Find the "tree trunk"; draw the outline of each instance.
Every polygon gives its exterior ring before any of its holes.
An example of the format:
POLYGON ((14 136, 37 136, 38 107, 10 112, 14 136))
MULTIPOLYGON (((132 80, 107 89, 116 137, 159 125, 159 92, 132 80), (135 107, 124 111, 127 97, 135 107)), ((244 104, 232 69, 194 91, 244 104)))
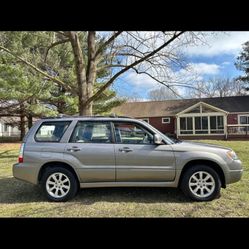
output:
POLYGON ((86 106, 85 103, 82 109, 82 114, 79 115, 88 116, 92 116, 93 112, 92 111, 92 103, 90 103, 90 104, 86 106))
POLYGON ((27 116, 28 120, 28 127, 30 130, 33 124, 33 118, 32 114, 28 114, 28 118, 27 116))
MULTIPOLYGON (((79 115, 85 115, 85 111, 86 113, 84 102, 86 101, 87 97, 87 84, 86 79, 85 64, 83 56, 79 39, 77 32, 71 31, 69 31, 68 34, 72 47, 75 60, 76 73, 77 77, 78 90, 79 104, 78 103, 79 111, 79 115)), ((92 110, 88 110, 87 113, 91 111, 92 110)))
MULTIPOLYGON (((87 39, 88 45, 88 59, 86 76, 87 82, 87 98, 86 100, 90 99, 93 95, 93 90, 94 84, 96 80, 96 32, 94 31, 89 31, 88 34, 88 41, 87 39)), ((91 102, 84 106, 85 112, 88 115, 92 115, 93 113, 92 106, 93 108, 93 102, 91 102)))
POLYGON ((25 135, 25 118, 24 105, 22 102, 20 105, 20 140, 22 141, 25 135))

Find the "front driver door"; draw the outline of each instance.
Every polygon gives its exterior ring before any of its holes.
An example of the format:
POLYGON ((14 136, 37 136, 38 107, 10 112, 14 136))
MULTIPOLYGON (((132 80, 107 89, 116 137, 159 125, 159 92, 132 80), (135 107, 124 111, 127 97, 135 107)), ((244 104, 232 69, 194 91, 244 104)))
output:
POLYGON ((71 161, 73 160, 77 166, 77 170, 80 176, 82 182, 115 182, 115 164, 114 145, 112 139, 111 126, 110 122, 86 121, 79 121, 76 126, 70 139, 70 140, 65 149, 65 153, 71 155, 71 161))
POLYGON ((116 142, 115 146, 116 164, 116 181, 127 182, 139 181, 143 182, 164 181, 173 181, 175 177, 175 161, 174 154, 170 145, 155 145, 153 141, 153 134, 140 124, 129 122, 114 122, 114 126, 116 142))

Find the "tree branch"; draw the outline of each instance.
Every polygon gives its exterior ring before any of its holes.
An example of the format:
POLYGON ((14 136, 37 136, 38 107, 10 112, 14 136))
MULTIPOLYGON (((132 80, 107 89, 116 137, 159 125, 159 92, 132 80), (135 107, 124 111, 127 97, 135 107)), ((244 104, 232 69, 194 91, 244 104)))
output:
POLYGON ((63 31, 54 31, 57 33, 66 37, 68 37, 67 33, 63 31))
POLYGON ((46 63, 49 50, 54 47, 60 44, 63 44, 70 41, 69 39, 64 39, 66 40, 61 40, 53 43, 48 47, 46 52, 45 55, 44 62, 46 63))
POLYGON ((90 98, 85 102, 85 105, 87 105, 91 102, 95 100, 100 96, 101 92, 102 92, 108 88, 119 76, 127 71, 132 68, 144 61, 148 59, 161 50, 168 45, 185 32, 186 31, 180 31, 179 33, 175 33, 172 38, 171 38, 166 42, 162 45, 148 54, 142 58, 132 63, 126 67, 121 70, 117 73, 104 85, 90 98))
POLYGON ((154 80, 161 84, 165 86, 175 94, 175 96, 179 97, 179 98, 183 99, 183 97, 181 96, 172 89, 169 85, 162 81, 161 81, 153 76, 147 72, 140 72, 135 68, 131 68, 135 71, 136 71, 137 74, 145 74, 147 75, 154 80))
POLYGON ((106 46, 107 46, 119 36, 123 31, 118 31, 116 32, 105 42, 99 47, 97 51, 95 56, 97 57, 103 50, 106 46))
POLYGON ((4 51, 10 54, 21 61, 25 64, 32 68, 37 72, 43 75, 52 81, 58 84, 59 85, 63 86, 66 90, 70 91, 74 91, 73 90, 70 86, 59 79, 55 77, 51 76, 48 74, 41 70, 40 69, 29 62, 25 60, 11 51, 6 48, 2 46, 0 46, 0 50, 2 49, 4 51))

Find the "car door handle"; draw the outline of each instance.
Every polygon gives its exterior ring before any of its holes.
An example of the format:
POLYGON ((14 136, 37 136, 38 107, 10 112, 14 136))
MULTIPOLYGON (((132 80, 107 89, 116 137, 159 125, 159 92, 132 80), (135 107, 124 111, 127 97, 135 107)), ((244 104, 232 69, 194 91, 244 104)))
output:
POLYGON ((80 148, 76 147, 71 147, 73 148, 68 148, 67 151, 73 152, 80 151, 80 148))
POLYGON ((120 148, 119 151, 122 152, 132 152, 133 150, 127 147, 123 147, 125 148, 120 148))

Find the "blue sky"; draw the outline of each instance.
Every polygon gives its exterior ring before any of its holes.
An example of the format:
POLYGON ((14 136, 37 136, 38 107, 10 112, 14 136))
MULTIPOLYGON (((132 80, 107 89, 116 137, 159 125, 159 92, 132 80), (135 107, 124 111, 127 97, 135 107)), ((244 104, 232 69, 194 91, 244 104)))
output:
MULTIPOLYGON (((206 79, 214 77, 227 77, 232 78, 242 74, 243 72, 237 70, 234 64, 238 55, 242 49, 242 44, 247 41, 249 41, 249 32, 205 32, 205 43, 196 45, 197 46, 186 47, 182 51, 186 60, 194 69, 197 72, 201 79, 206 79)), ((159 86, 158 83, 144 75, 138 75, 132 71, 130 71, 116 81, 113 87, 117 92, 119 96, 140 98, 145 100, 148 99, 148 92, 153 89, 159 86)), ((184 88, 178 88, 179 93, 184 96, 184 88)))

